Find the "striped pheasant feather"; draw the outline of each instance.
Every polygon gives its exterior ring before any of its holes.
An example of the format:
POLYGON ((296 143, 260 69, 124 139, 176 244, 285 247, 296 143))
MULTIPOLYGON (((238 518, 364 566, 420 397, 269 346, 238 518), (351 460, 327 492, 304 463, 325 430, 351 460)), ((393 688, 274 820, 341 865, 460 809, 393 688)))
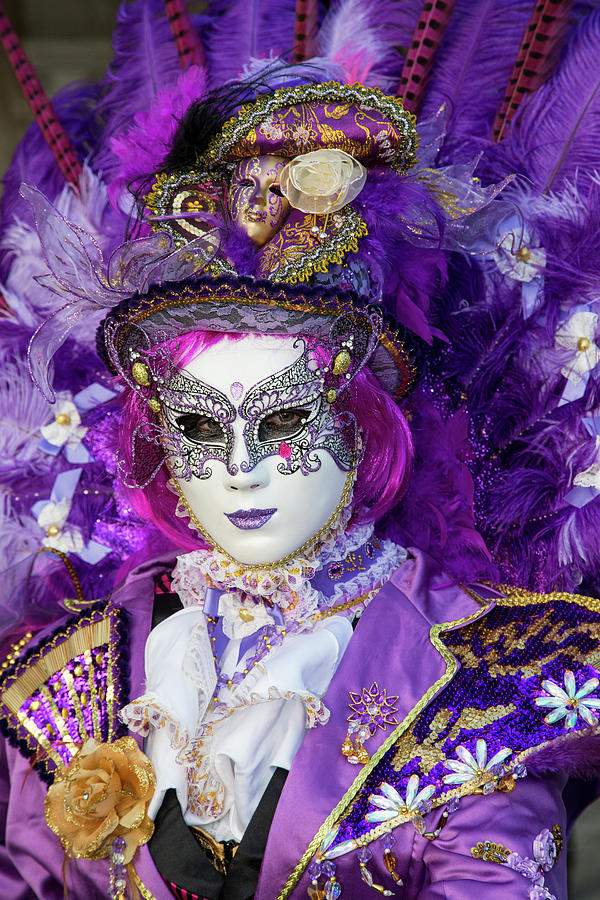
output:
POLYGON ((302 62, 313 56, 314 48, 314 42, 317 28, 318 10, 318 4, 317 0, 296 0, 294 38, 294 62, 302 62))
POLYGON ((82 166, 72 145, 37 77, 35 70, 27 57, 17 36, 0 3, 0 39, 6 51, 12 68, 43 135, 57 163, 67 182, 76 185, 82 172, 82 166))
POLYGON ((189 14, 186 7, 185 0, 165 0, 165 11, 175 42, 182 71, 192 64, 205 66, 205 55, 199 38, 192 26, 189 14))
POLYGON ((556 64, 565 34, 573 0, 540 0, 535 5, 522 39, 518 55, 513 68, 505 95, 496 115, 493 127, 493 140, 500 141, 505 135, 508 127, 526 94, 533 92, 551 75, 556 64))
POLYGON ((422 102, 428 75, 432 67, 437 49, 442 40, 455 5, 455 0, 426 0, 418 20, 406 57, 397 93, 403 100, 405 107, 417 115, 422 102))

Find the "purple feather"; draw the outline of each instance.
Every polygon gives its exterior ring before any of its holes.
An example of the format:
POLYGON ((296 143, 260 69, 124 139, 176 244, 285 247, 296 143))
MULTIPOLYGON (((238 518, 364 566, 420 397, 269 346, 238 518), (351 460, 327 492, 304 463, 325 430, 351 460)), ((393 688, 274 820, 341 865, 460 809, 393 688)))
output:
MULTIPOLYGON (((505 0, 501 4, 495 0, 460 0, 456 4, 450 26, 438 51, 436 64, 427 89, 421 113, 422 117, 433 114, 445 103, 449 111, 448 134, 450 148, 455 147, 457 141, 490 138, 493 121, 517 55, 522 36, 531 12, 531 0, 505 0)), ((457 162, 455 153, 452 161, 457 162)))
POLYGON ((600 71, 598 64, 598 47, 600 43, 600 9, 596 9, 583 19, 571 39, 565 56, 559 69, 551 79, 523 103, 523 111, 513 123, 512 156, 539 191, 560 190, 570 180, 593 176, 598 170, 598 146, 600 141, 600 71))
POLYGON ((317 53, 339 64, 344 72, 345 80, 349 83, 359 82, 395 93, 403 67, 403 57, 399 49, 409 45, 422 5, 421 0, 399 3, 394 0, 338 0, 331 8, 324 20, 317 38, 317 53))
POLYGON ((171 142, 180 120, 191 103, 202 97, 205 89, 206 77, 204 69, 197 66, 192 66, 179 75, 174 85, 159 91, 150 109, 138 112, 134 117, 134 125, 124 133, 111 139, 111 150, 120 163, 114 179, 109 185, 108 192, 112 205, 118 209, 120 198, 129 184, 142 176, 147 176, 157 171, 169 151, 171 142))
POLYGON ((214 0, 209 6, 206 22, 203 31, 211 87, 220 87, 228 81, 241 79, 244 68, 253 59, 272 59, 279 56, 290 57, 294 44, 295 0, 280 0, 276 3, 265 0, 214 0))
POLYGON ((408 491, 393 516, 382 523, 381 529, 385 535, 394 538, 402 543, 419 547, 436 559, 448 574, 460 580, 471 581, 498 576, 484 542, 476 530, 473 515, 473 483, 465 462, 471 451, 468 441, 466 415, 462 413, 446 418, 439 413, 426 391, 417 391, 408 400, 403 409, 408 419, 415 444, 415 461, 408 491))
MULTIPOLYGON (((17 221, 32 224, 32 218, 29 206, 18 193, 23 180, 36 184, 53 202, 65 187, 65 181, 36 123, 32 123, 16 150, 11 165, 5 174, 0 219, 2 223, 0 230, 0 243, 7 229, 17 221)), ((98 86, 73 84, 60 91, 52 100, 56 112, 80 158, 87 158, 98 141, 101 129, 93 111, 101 93, 98 86)), ((5 252, 0 252, 0 281, 5 279, 10 261, 5 252)))
MULTIPOLYGON (((102 171, 107 180, 113 175, 118 165, 110 147, 110 138, 127 131, 137 113, 151 108, 159 91, 174 85, 180 73, 180 62, 162 0, 137 0, 131 3, 123 3, 119 11, 113 41, 115 54, 103 83, 106 95, 99 109, 107 124, 97 154, 94 158, 94 166, 102 171)), ((196 17, 192 17, 193 23, 198 21, 196 17)))

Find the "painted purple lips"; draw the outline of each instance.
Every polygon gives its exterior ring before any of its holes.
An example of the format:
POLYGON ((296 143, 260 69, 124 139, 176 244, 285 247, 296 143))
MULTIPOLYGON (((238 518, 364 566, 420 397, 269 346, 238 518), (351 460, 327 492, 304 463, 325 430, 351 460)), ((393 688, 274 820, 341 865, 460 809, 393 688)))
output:
POLYGON ((241 510, 225 515, 234 526, 242 530, 248 530, 257 529, 263 526, 273 515, 278 510, 274 508, 272 509, 257 509, 241 510))

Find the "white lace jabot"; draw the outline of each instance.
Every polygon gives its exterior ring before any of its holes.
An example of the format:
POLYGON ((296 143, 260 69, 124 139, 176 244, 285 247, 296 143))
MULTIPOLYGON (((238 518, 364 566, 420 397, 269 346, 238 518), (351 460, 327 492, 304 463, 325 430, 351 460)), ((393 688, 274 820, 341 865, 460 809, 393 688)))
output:
MULTIPOLYGON (((251 584, 232 583, 229 594, 213 575, 215 562, 219 570, 222 561, 210 558, 210 551, 195 551, 178 558, 171 585, 179 594, 185 607, 151 630, 145 652, 146 692, 123 709, 121 716, 130 729, 146 736, 146 751, 156 769, 157 787, 149 811, 154 818, 168 789, 175 788, 187 824, 203 826, 216 840, 240 840, 276 766, 289 769, 307 728, 327 722, 330 713, 321 702, 352 635, 351 613, 315 615, 313 611, 327 609, 382 585, 402 561, 406 552, 390 542, 384 542, 374 563, 342 587, 337 583, 329 598, 313 588, 305 574, 291 582, 286 571, 275 574, 282 602, 268 605, 267 582, 273 579, 273 570, 258 574, 256 598, 245 595, 251 584), (214 658, 216 619, 203 611, 207 590, 219 583, 218 612, 224 648, 217 666, 214 658)), ((336 536, 334 556, 327 546, 326 563, 339 559, 363 545, 371 535, 372 527, 336 536)), ((288 567, 293 576, 301 569, 294 560, 288 567)), ((323 564, 323 556, 311 570, 319 570, 323 564)))
MULTIPOLYGON (((226 712, 207 709, 217 680, 205 614, 197 607, 184 609, 165 620, 151 632, 146 645, 146 693, 123 709, 123 718, 132 729, 147 734, 146 751, 156 769, 157 787, 149 812, 155 817, 167 789, 175 788, 187 823, 201 825, 218 840, 240 840, 276 766, 289 769, 307 727, 327 721, 329 714, 321 701, 353 632, 348 619, 336 615, 316 623, 312 631, 290 636, 251 671, 241 684, 225 690, 226 712)), ((229 641, 222 662, 223 669, 237 657, 241 639, 229 641)))

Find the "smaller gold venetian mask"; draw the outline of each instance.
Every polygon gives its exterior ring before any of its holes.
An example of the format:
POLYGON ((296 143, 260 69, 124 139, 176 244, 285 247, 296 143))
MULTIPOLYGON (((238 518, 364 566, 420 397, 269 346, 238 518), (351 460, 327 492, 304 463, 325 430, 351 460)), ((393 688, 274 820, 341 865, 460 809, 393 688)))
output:
POLYGON ((269 155, 245 159, 236 166, 231 178, 228 200, 229 213, 233 221, 237 223, 259 247, 263 246, 279 231, 286 219, 289 211, 289 201, 283 196, 279 186, 279 174, 288 161, 281 157, 269 155))

